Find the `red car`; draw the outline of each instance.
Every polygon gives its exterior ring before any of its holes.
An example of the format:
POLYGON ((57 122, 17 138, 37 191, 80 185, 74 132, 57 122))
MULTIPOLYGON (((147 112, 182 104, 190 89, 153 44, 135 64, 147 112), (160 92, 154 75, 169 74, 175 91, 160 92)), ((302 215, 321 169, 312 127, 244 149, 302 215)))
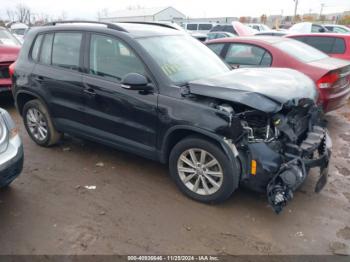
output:
POLYGON ((314 47, 327 54, 332 57, 350 60, 350 34, 328 33, 315 33, 311 34, 307 34, 287 35, 286 37, 295 39, 305 43, 314 47))
POLYGON ((319 101, 322 105, 326 113, 342 106, 348 101, 350 94, 350 62, 343 60, 329 57, 328 55, 306 44, 288 38, 280 37, 274 37, 256 36, 254 37, 247 37, 225 38, 213 40, 206 43, 208 47, 234 68, 241 67, 281 67, 295 69, 305 74, 315 81, 320 94, 319 101))
POLYGON ((8 31, 4 28, 0 27, 0 93, 4 92, 9 91, 11 86, 11 82, 9 70, 9 66, 16 60, 20 49, 20 44, 18 40, 8 31))

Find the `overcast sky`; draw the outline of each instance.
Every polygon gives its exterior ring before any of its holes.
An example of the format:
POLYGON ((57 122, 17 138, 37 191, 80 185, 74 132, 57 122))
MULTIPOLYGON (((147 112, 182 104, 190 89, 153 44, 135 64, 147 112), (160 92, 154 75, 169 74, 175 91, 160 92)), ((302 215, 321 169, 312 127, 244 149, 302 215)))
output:
MULTIPOLYGON (((259 16, 264 13, 268 15, 273 14, 280 14, 289 15, 294 13, 294 0, 142 0, 57 0, 53 1, 49 0, 1 0, 0 14, 0 18, 7 19, 6 10, 12 8, 21 3, 31 8, 32 12, 37 13, 46 13, 51 16, 58 17, 64 13, 67 19, 81 18, 92 19, 96 19, 98 11, 105 8, 110 12, 125 9, 130 6, 155 7, 172 6, 190 17, 238 16, 259 16)), ((325 4, 323 13, 343 12, 341 11, 350 10, 350 0, 299 0, 299 13, 305 13, 312 12, 319 13, 321 8, 321 3, 325 4)))

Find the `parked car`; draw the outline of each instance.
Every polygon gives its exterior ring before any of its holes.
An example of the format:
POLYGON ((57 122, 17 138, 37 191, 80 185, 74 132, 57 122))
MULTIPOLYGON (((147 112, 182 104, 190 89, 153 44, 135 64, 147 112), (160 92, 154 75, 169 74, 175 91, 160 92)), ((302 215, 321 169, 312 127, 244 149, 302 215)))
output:
POLYGON ((307 34, 289 35, 285 36, 291 38, 298 40, 316 48, 332 57, 339 58, 347 60, 350 60, 350 34, 325 33, 319 34, 307 34))
POLYGON ((211 23, 183 23, 183 28, 188 31, 197 33, 201 33, 206 34, 212 29, 214 25, 211 23))
POLYGON ((295 24, 289 28, 288 33, 289 31, 289 34, 308 33, 321 33, 328 32, 327 28, 324 26, 320 24, 317 24, 309 22, 301 22, 303 23, 299 23, 295 24))
POLYGON ((241 185, 267 194, 268 201, 276 212, 280 212, 306 178, 310 167, 320 166, 320 177, 316 185, 316 191, 321 190, 326 183, 331 145, 322 116, 322 110, 315 104, 318 94, 314 84, 306 75, 290 69, 241 69, 232 71, 225 63, 204 45, 181 31, 154 25, 123 23, 114 24, 93 22, 77 23, 70 22, 57 22, 30 30, 15 66, 13 77, 13 93, 18 111, 22 117, 28 134, 37 145, 47 147, 55 144, 61 139, 63 132, 89 139, 168 164, 171 175, 182 192, 193 199, 207 203, 223 202, 241 185))
POLYGON ((207 34, 207 36, 206 40, 211 40, 221 38, 232 37, 236 37, 236 35, 228 32, 222 32, 218 31, 220 32, 211 32, 207 34))
POLYGON ((284 36, 288 33, 286 31, 282 31, 273 30, 269 31, 265 31, 256 33, 255 36, 284 36))
POLYGON ((10 32, 4 28, 0 28, 0 93, 6 92, 10 92, 11 82, 9 71, 9 67, 16 59, 18 55, 20 48, 20 44, 18 40, 13 36, 12 36, 10 32))
POLYGON ((238 36, 249 36, 258 33, 258 31, 237 21, 235 21, 229 24, 220 24, 213 27, 210 31, 211 32, 228 32, 234 34, 238 36))
POLYGON ((246 25, 260 32, 269 31, 271 31, 271 27, 270 29, 267 25, 263 24, 253 23, 248 24, 246 25))
POLYGON ((26 24, 22 23, 13 23, 10 27, 11 32, 12 32, 17 39, 22 43, 23 43, 24 39, 24 37, 29 28, 26 24))
POLYGON ((24 157, 23 150, 22 142, 18 134, 18 131, 11 117, 7 111, 1 108, 0 109, 0 188, 7 187, 13 182, 15 178, 19 176, 22 170, 24 157))
POLYGON ((342 106, 348 101, 350 93, 350 62, 343 60, 332 58, 316 49, 301 42, 286 38, 272 37, 239 37, 241 38, 219 39, 208 42, 207 45, 227 63, 234 67, 278 67, 291 68, 299 71, 310 77, 317 85, 320 95, 319 101, 323 106, 325 113, 334 110, 342 106))
POLYGON ((0 45, 11 46, 20 47, 21 45, 21 44, 17 38, 9 31, 5 28, 0 26, 0 45))
POLYGON ((350 34, 350 28, 346 26, 342 25, 334 24, 325 24, 327 25, 323 25, 327 28, 327 30, 331 32, 338 33, 350 34))

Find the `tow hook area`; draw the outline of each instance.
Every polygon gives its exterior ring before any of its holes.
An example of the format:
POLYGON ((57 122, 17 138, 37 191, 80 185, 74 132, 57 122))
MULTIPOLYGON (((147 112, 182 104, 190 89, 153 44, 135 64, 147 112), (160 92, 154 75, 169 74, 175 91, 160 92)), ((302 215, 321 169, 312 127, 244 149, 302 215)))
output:
POLYGON ((277 174, 272 178, 267 187, 267 195, 269 204, 277 214, 281 212, 283 208, 293 197, 293 193, 303 182, 305 180, 310 169, 318 166, 320 170, 320 176, 316 184, 315 189, 316 193, 320 192, 327 183, 329 161, 331 154, 332 143, 327 131, 325 129, 315 128, 313 132, 309 132, 305 141, 301 145, 301 151, 299 155, 288 155, 293 159, 282 165, 277 174), (309 157, 318 152, 318 158, 311 158, 309 157))
POLYGON ((271 206, 278 215, 286 205, 288 201, 292 200, 293 196, 293 192, 300 186, 305 179, 307 175, 305 168, 305 166, 300 158, 297 158, 287 163, 283 164, 279 172, 270 182, 267 187, 267 193, 268 201, 271 206))

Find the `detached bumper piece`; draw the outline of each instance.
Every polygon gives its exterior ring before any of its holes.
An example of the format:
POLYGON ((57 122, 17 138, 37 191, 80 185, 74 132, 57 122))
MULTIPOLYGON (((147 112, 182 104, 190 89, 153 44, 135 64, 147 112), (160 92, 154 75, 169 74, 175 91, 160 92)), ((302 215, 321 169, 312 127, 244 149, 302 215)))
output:
POLYGON ((276 213, 279 214, 289 201, 293 198, 293 193, 305 180, 311 168, 318 167, 320 168, 320 177, 315 186, 315 192, 320 192, 324 187, 327 182, 328 174, 328 168, 332 145, 331 140, 325 128, 315 126, 307 135, 306 139, 298 146, 294 144, 286 144, 287 150, 285 155, 289 161, 283 164, 282 164, 278 172, 272 179, 267 186, 267 194, 268 202, 276 213))

